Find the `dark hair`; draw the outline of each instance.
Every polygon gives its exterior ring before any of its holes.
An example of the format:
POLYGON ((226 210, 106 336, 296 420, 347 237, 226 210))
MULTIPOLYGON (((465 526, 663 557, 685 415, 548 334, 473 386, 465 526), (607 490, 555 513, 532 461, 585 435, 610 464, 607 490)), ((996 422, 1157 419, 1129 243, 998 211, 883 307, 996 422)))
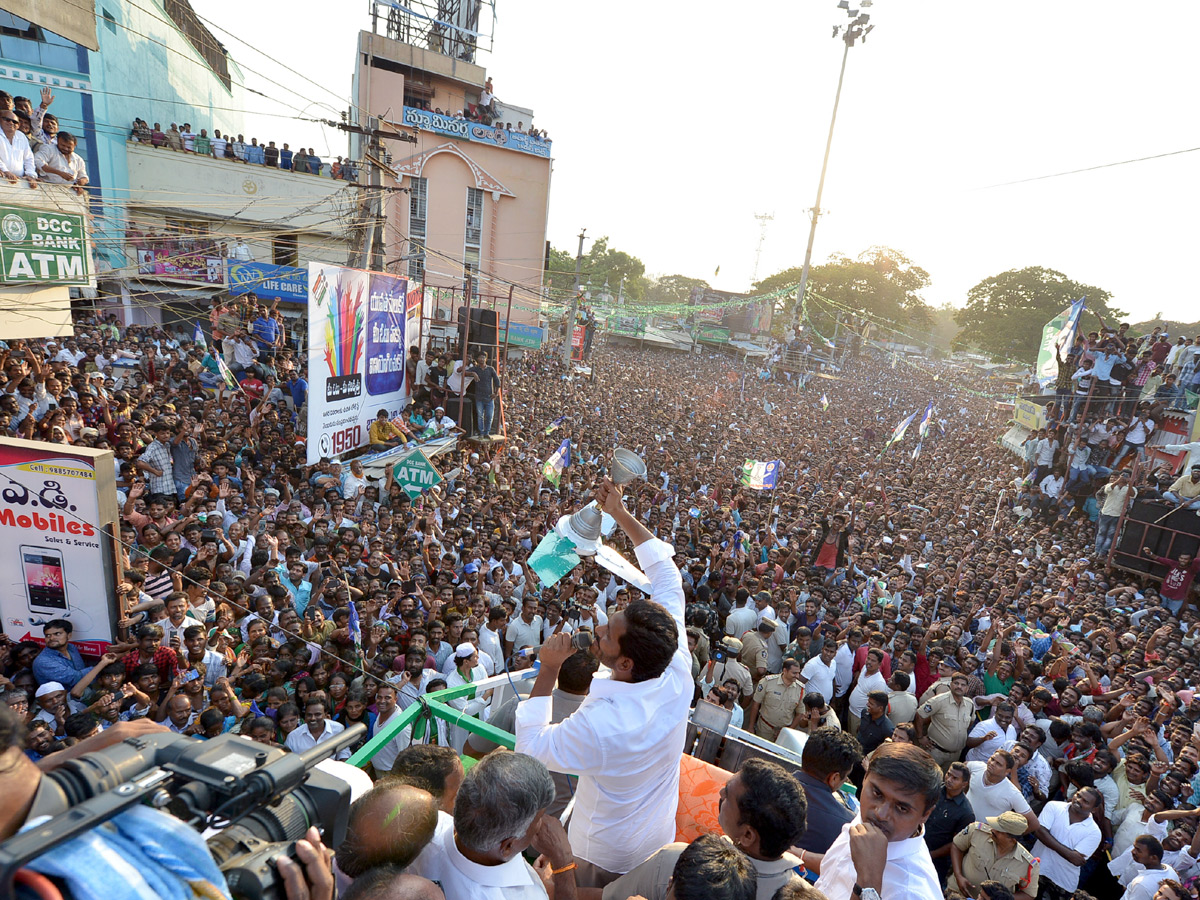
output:
POLYGON ((888 702, 888 694, 883 691, 870 691, 867 696, 868 701, 872 701, 877 705, 883 707, 886 713, 888 702))
POLYGON ((99 726, 99 717, 92 712, 82 711, 67 716, 64 722, 64 731, 67 736, 79 740, 89 735, 99 726))
POLYGON ((892 672, 892 677, 899 689, 906 692, 911 681, 910 676, 906 673, 898 670, 892 672))
POLYGON ((205 635, 205 630, 203 625, 192 625, 184 629, 183 634, 183 639, 188 640, 205 635))
POLYGON ((73 625, 69 620, 60 618, 47 621, 43 626, 43 635, 47 629, 60 629, 64 631, 69 635, 73 632, 73 625))
POLYGON ((829 776, 835 774, 846 777, 863 756, 861 746, 857 740, 837 726, 824 726, 814 731, 808 738, 802 751, 802 770, 807 774, 821 781, 825 781, 829 776))
POLYGON ((444 797, 447 779, 458 769, 458 757, 452 748, 438 745, 413 744, 401 751, 397 756, 390 771, 392 776, 405 783, 428 791, 440 806, 444 797))
POLYGON ((820 709, 824 707, 826 702, 822 693, 814 690, 805 693, 802 701, 806 709, 820 709))
POLYGON ((587 694, 593 676, 599 667, 599 661, 589 652, 581 650, 573 654, 564 661, 559 671, 558 684, 561 689, 573 694, 587 694))
POLYGON ((904 790, 916 793, 924 798, 926 812, 936 804, 940 796, 943 780, 941 769, 926 750, 912 744, 888 742, 880 745, 872 759, 868 776, 893 782, 904 790))
POLYGON ((666 670, 679 645, 678 625, 671 613, 659 603, 644 598, 630 603, 624 610, 625 629, 618 641, 621 655, 632 659, 631 681, 637 683, 656 678, 666 670))
POLYGON ((1148 834, 1143 834, 1135 838, 1134 843, 1142 846, 1143 850, 1161 861, 1164 852, 1164 849, 1160 841, 1152 835, 1148 834))
POLYGON ((1063 768, 1063 772, 1070 781, 1078 787, 1090 787, 1094 785, 1095 779, 1095 773, 1090 763, 1080 759, 1067 761, 1063 768))
POLYGON ((990 880, 981 883, 980 888, 980 897, 986 900, 1014 900, 1014 895, 1007 887, 998 881, 990 880))
POLYGON ((798 876, 792 876, 790 880, 781 886, 772 896, 771 900, 820 900, 825 896, 805 879, 798 876))
POLYGON ((1045 730, 1036 725, 1031 725, 1026 728, 1031 728, 1037 733, 1039 740, 1039 744, 1045 743, 1047 736, 1045 730))
POLYGON ((796 843, 805 831, 807 806, 806 796, 798 780, 777 764, 763 760, 751 758, 746 761, 738 772, 744 791, 737 804, 740 821, 756 830, 759 836, 761 853, 769 859, 780 857, 788 848, 796 843))
POLYGON ((206 731, 224 720, 224 716, 220 711, 214 708, 210 708, 205 710, 200 714, 199 721, 202 729, 206 731))
POLYGON ((0 703, 0 756, 12 749, 22 750, 25 746, 24 739, 26 730, 20 716, 6 703, 0 703))
POLYGON ((757 872, 750 859, 733 845, 713 833, 702 835, 685 848, 676 862, 671 879, 676 900, 755 900, 757 889, 757 872))

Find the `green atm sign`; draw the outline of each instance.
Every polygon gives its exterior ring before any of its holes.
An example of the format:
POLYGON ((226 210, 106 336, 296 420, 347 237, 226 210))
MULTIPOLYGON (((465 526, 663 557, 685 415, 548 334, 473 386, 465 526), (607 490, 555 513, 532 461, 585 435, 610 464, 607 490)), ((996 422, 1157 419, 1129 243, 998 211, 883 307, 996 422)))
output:
POLYGON ((0 280, 4 283, 33 283, 73 285, 85 285, 89 283, 87 247, 83 216, 12 206, 0 206, 0 280))

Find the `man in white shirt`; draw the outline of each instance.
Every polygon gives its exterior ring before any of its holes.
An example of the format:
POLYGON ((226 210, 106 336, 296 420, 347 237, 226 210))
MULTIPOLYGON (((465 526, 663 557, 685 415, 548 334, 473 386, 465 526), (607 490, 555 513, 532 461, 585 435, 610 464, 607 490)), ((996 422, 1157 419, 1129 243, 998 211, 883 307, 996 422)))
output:
POLYGON ((833 699, 836 674, 836 667, 835 658, 838 651, 836 643, 831 640, 827 640, 822 647, 819 655, 811 659, 805 664, 799 677, 801 683, 805 688, 806 693, 815 691, 820 693, 827 703, 833 699))
POLYGON ((967 796, 977 821, 984 821, 990 817, 996 817, 1006 811, 1014 811, 1024 815, 1029 823, 1030 834, 1034 832, 1038 824, 1038 819, 1023 796, 1020 789, 1009 777, 1015 769, 1015 759, 1009 751, 997 750, 984 762, 967 762, 971 777, 967 796))
MULTIPOLYGON (((299 753, 332 739, 345 730, 345 726, 326 718, 326 709, 323 699, 314 699, 306 704, 304 712, 304 725, 293 730, 286 739, 285 746, 293 752, 299 753)), ((343 761, 349 759, 352 750, 347 747, 336 754, 336 758, 343 761)))
POLYGON ((519 753, 490 753, 468 771, 454 801, 454 828, 440 831, 409 868, 410 872, 439 883, 447 897, 477 900, 544 900, 548 895, 541 876, 521 855, 528 846, 547 857, 556 888, 573 897, 576 874, 570 846, 559 820, 545 814, 555 795, 554 783, 546 767, 532 757, 519 753))
POLYGON ((18 130, 19 120, 15 112, 11 110, 0 110, 0 172, 10 183, 15 184, 22 177, 26 179, 31 188, 37 188, 38 182, 34 158, 28 139, 18 130))
POLYGON ((1010 703, 1004 702, 997 705, 993 718, 977 723, 968 734, 966 762, 986 762, 996 750, 1009 747, 1018 739, 1018 733, 1013 723, 1015 709, 1010 703))
POLYGON ((510 658, 514 650, 528 646, 536 648, 541 646, 543 623, 542 618, 536 614, 537 602, 535 598, 530 597, 521 603, 521 614, 509 623, 504 634, 504 659, 510 658))
POLYGON ((88 183, 85 161, 75 153, 76 141, 74 136, 66 132, 59 132, 54 145, 48 143, 42 146, 35 155, 37 171, 42 180, 48 183, 74 185, 76 193, 83 193, 83 189, 88 183))
POLYGON ((1166 880, 1180 882, 1180 876, 1173 868, 1163 862, 1164 847, 1157 838, 1148 834, 1143 834, 1136 838, 1130 848, 1109 862, 1109 868, 1125 889, 1125 900, 1153 900, 1160 884, 1166 880))
POLYGON ((755 628, 758 621, 758 610, 748 595, 741 605, 730 612, 726 619, 725 630, 726 634, 740 640, 745 633, 755 628))
POLYGON ((579 775, 575 809, 570 824, 571 844, 580 866, 580 885, 601 888, 632 869, 674 838, 679 785, 679 763, 694 685, 685 629, 682 578, 673 561, 674 547, 658 539, 623 507, 619 490, 606 478, 597 492, 596 501, 632 540, 639 564, 652 583, 652 600, 636 599, 597 630, 592 650, 603 665, 593 680, 588 697, 573 715, 553 725, 551 696, 560 666, 574 652, 569 635, 555 635, 541 648, 539 673, 529 699, 519 706, 516 717, 516 750, 533 755, 555 770, 579 775))
MULTIPOLYGON (((371 760, 371 765, 377 776, 386 776, 392 771, 397 755, 412 742, 411 725, 403 728, 377 752, 371 760)), ((376 701, 377 717, 374 728, 374 733, 378 734, 392 719, 401 714, 397 701, 397 690, 394 684, 384 681, 377 684, 376 701)))
POLYGON ((888 692, 887 682, 881 671, 884 655, 881 649, 873 647, 868 651, 864 665, 860 671, 854 688, 851 692, 848 703, 851 734, 857 734, 859 720, 865 709, 868 694, 875 691, 888 692))
POLYGON ((1040 878, 1047 881, 1068 897, 1078 889, 1080 869, 1098 847, 1102 838, 1101 830, 1094 819, 1093 814, 1102 802, 1099 792, 1093 787, 1083 787, 1069 802, 1051 801, 1043 808, 1038 827, 1034 832, 1038 838, 1031 853, 1040 860, 1040 878))
POLYGON ((854 819, 844 826, 822 859, 816 888, 829 900, 880 900, 886 883, 888 900, 942 900, 943 892, 924 837, 924 824, 940 799, 942 772, 927 751, 911 744, 886 742, 876 750, 859 795, 861 807, 854 819))

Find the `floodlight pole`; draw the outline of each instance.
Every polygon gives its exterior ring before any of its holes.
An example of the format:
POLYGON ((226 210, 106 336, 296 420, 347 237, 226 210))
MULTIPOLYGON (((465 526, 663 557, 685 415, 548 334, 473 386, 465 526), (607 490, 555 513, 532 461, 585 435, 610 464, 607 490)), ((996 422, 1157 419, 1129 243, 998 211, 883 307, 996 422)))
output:
POLYGON ((849 50, 856 36, 855 29, 847 28, 844 38, 845 46, 836 93, 814 208, 811 211, 811 223, 796 304, 793 315, 793 323, 798 321, 799 311, 803 306, 810 271, 813 248, 819 217, 821 213, 821 202, 840 98, 849 50))

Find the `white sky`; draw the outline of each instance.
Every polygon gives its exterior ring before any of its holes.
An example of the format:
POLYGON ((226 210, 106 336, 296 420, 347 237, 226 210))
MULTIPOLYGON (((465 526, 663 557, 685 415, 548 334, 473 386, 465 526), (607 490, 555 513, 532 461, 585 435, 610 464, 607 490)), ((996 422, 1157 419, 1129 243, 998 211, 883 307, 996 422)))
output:
MULTIPOLYGON (((1115 0, 967 3, 879 0, 868 10, 877 29, 850 53, 814 254, 817 263, 836 251, 854 255, 876 243, 896 247, 932 274, 928 302, 962 304, 971 285, 1007 269, 1039 264, 1108 290, 1134 321, 1161 314, 1188 322, 1200 318, 1192 257, 1198 234, 1200 152, 1008 187, 983 189, 993 184, 1200 146, 1193 94, 1200 70, 1200 3, 1148 8, 1115 0)), ((481 55, 501 100, 535 109, 535 123, 555 139, 549 237, 556 247, 574 248, 580 226, 644 260, 649 274, 686 274, 734 292, 749 289, 759 234, 755 213, 771 213, 758 278, 801 264, 843 45, 831 38, 831 26, 847 19, 834 0, 771 0, 750 4, 616 0, 601 4, 539 0, 499 0, 495 53, 481 55)), ((347 106, 357 30, 369 27, 368 3, 295 0, 283 6, 228 0, 191 0, 245 70, 248 86, 300 108, 313 101, 347 106), (262 53, 303 73, 328 91, 285 71, 262 53), (298 98, 261 75, 298 90, 298 98)), ((276 139, 344 152, 345 140, 316 126, 250 115, 248 128, 276 139)))

